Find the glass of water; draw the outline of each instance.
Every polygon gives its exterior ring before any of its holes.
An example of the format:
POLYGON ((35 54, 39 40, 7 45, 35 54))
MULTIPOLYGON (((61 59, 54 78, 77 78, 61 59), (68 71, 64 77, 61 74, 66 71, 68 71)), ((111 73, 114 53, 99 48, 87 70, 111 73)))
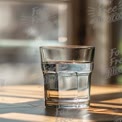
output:
POLYGON ((89 106, 90 102, 90 92, 91 76, 93 68, 94 63, 93 62, 95 50, 95 47, 89 46, 66 46, 58 47, 46 46, 44 47, 40 47, 41 60, 41 64, 44 78, 44 82, 45 100, 45 106, 47 107, 60 108, 86 108, 89 106))

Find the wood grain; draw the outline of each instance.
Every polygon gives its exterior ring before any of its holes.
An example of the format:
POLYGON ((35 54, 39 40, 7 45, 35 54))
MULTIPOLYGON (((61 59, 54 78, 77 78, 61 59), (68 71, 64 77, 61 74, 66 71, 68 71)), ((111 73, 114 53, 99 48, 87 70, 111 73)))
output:
POLYGON ((26 85, 24 86, 6 86, 1 88, 0 91, 0 122, 51 122, 93 122, 100 121, 102 122, 107 121, 111 121, 115 122, 119 120, 121 120, 122 122, 122 87, 113 85, 114 86, 92 86, 91 89, 91 101, 90 108, 88 109, 76 109, 72 110, 60 109, 45 109, 44 102, 44 90, 43 86, 37 85, 26 85))

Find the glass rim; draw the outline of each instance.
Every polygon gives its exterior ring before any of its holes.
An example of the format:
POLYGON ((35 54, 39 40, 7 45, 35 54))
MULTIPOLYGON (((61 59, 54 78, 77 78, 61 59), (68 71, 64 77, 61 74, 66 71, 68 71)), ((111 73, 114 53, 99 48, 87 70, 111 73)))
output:
POLYGON ((38 48, 42 49, 40 48, 47 49, 59 49, 57 48, 64 49, 94 49, 96 47, 94 46, 88 46, 82 45, 84 46, 80 45, 66 45, 62 46, 63 45, 59 46, 41 46, 38 48))

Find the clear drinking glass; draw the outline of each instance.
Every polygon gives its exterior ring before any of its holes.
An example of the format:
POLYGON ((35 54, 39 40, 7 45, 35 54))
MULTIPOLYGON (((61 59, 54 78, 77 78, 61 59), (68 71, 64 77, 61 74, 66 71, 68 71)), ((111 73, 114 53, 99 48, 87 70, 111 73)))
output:
POLYGON ((94 63, 93 62, 94 57, 95 47, 89 46, 66 46, 58 47, 47 46, 43 47, 40 47, 41 61, 42 68, 44 79, 45 102, 45 107, 65 108, 86 108, 89 106, 90 102, 90 92, 91 76, 93 68, 94 63))

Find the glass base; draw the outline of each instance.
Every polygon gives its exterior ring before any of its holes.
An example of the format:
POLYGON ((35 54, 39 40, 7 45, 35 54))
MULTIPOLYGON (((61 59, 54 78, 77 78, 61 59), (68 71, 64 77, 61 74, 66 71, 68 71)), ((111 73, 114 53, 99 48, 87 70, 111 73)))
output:
POLYGON ((90 101, 86 101, 77 103, 58 103, 60 102, 56 103, 55 101, 55 103, 50 101, 46 101, 45 106, 47 108, 61 108, 65 109, 63 108, 70 109, 78 109, 85 108, 83 109, 87 108, 85 109, 89 108, 90 104, 90 101))

